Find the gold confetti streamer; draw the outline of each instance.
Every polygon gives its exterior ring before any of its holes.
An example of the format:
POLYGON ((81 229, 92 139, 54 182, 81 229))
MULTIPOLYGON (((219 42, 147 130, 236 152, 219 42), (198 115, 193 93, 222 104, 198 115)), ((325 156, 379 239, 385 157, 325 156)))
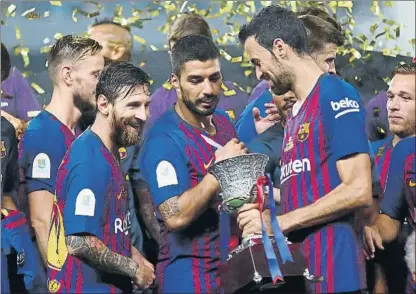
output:
POLYGON ((93 12, 88 12, 84 10, 79 8, 75 8, 72 13, 72 19, 75 23, 76 22, 78 21, 77 14, 80 14, 89 18, 92 18, 97 16, 100 15, 100 12, 103 8, 103 4, 95 1, 84 1, 84 3, 87 3, 95 5, 97 9, 97 11, 93 12))
POLYGON ((225 50, 221 49, 220 50, 220 54, 228 61, 230 61, 232 59, 231 55, 226 52, 225 50))
POLYGON ((31 85, 33 89, 35 89, 38 94, 43 94, 45 93, 44 89, 42 89, 39 85, 34 82, 32 82, 31 85))
POLYGON ((145 39, 141 37, 140 37, 137 35, 133 35, 134 40, 138 42, 143 45, 145 45, 147 43, 145 39))
POLYGON ((243 58, 242 56, 237 56, 239 57, 234 57, 231 59, 231 63, 237 63, 242 62, 243 58))
POLYGON ((21 40, 21 31, 19 27, 17 25, 15 28, 15 32, 16 38, 17 40, 21 40))
POLYGON ((48 53, 51 49, 51 46, 44 46, 40 48, 40 52, 43 54, 44 54, 48 53))
POLYGON ((17 55, 21 54, 24 64, 25 69, 30 63, 29 56, 29 48, 25 47, 22 47, 18 46, 14 48, 14 54, 17 55))
POLYGON ((49 1, 51 5, 56 6, 62 6, 62 5, 61 1, 49 1))
POLYGON ((244 73, 244 74, 247 78, 253 71, 254 70, 245 70, 244 73))
POLYGON ((342 8, 347 8, 350 13, 352 13, 353 3, 353 1, 338 1, 337 6, 337 7, 342 8))
POLYGON ((58 40, 63 37, 63 34, 61 33, 55 33, 54 35, 54 39, 57 40, 58 40))
POLYGON ((409 42, 412 46, 414 49, 416 44, 416 39, 412 39, 410 40, 409 41, 409 42))
POLYGON ((46 18, 50 16, 50 12, 49 11, 45 11, 44 14, 44 18, 46 18))
POLYGON ((24 17, 34 11, 35 11, 36 8, 34 7, 30 9, 25 11, 20 15, 23 17, 24 17))

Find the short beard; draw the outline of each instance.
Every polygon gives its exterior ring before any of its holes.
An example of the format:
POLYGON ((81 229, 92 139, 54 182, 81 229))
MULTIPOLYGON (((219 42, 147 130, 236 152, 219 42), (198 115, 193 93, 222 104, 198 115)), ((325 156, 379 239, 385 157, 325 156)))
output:
MULTIPOLYGON (((117 146, 122 147, 128 147, 139 143, 140 139, 140 134, 135 132, 136 133, 130 133, 127 128, 131 125, 134 125, 133 121, 136 122, 136 119, 133 118, 128 120, 123 121, 123 120, 118 117, 114 111, 112 116, 114 129, 113 134, 114 140, 117 146)), ((140 130, 143 131, 143 129, 144 123, 138 119, 138 123, 140 124, 140 130)))
MULTIPOLYGON (((90 101, 84 97, 81 96, 79 89, 78 88, 73 97, 74 101, 74 106, 82 113, 86 112, 95 111, 96 107, 90 101)), ((78 84, 80 84, 80 81, 77 81, 78 84)))
POLYGON ((193 113, 200 116, 208 116, 212 115, 215 111, 218 103, 219 101, 218 97, 213 98, 211 99, 216 99, 216 101, 214 105, 211 108, 207 109, 198 109, 196 106, 196 101, 195 103, 188 98, 185 94, 183 89, 180 85, 180 89, 182 96, 182 100, 186 107, 193 113))
POLYGON ((271 76, 270 75, 271 82, 272 80, 271 91, 276 95, 283 95, 292 90, 295 82, 295 77, 293 73, 287 69, 282 66, 277 59, 273 53, 273 55, 275 61, 274 63, 276 67, 280 70, 280 74, 276 76, 275 75, 271 76))

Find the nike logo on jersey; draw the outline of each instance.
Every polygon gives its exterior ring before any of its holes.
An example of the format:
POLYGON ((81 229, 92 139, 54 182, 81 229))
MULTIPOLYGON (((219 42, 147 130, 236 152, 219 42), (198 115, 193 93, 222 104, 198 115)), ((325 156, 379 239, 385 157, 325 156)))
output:
POLYGON ((207 170, 211 165, 213 161, 213 157, 207 164, 204 164, 204 169, 207 170))
POLYGON ((348 113, 353 112, 358 112, 360 111, 360 107, 357 101, 349 99, 350 98, 346 97, 345 98, 339 101, 331 101, 330 104, 333 111, 338 112, 335 116, 335 120, 336 119, 348 113))

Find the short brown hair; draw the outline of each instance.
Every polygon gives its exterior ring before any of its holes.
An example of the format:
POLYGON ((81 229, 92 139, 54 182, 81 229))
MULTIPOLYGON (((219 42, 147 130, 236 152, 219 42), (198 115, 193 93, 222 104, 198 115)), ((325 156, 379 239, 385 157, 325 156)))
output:
POLYGON ((331 24, 324 20, 319 17, 312 15, 303 15, 298 17, 302 20, 307 32, 308 42, 308 46, 311 53, 318 52, 324 48, 325 44, 329 43, 334 44, 337 46, 343 46, 345 39, 341 32, 337 29, 331 24))
POLYGON ((56 70, 61 63, 66 60, 70 60, 74 62, 84 59, 88 56, 92 56, 98 53, 102 48, 100 44, 92 39, 84 37, 74 36, 70 35, 66 35, 61 38, 54 44, 49 52, 47 57, 48 65, 48 69, 49 75, 52 81, 55 82, 56 70))
POLYGON ((168 43, 170 48, 171 42, 175 42, 184 37, 190 35, 201 35, 210 38, 212 41, 212 34, 209 26, 205 19, 201 16, 194 13, 190 13, 186 12, 175 20, 172 25, 169 31, 168 36, 168 43))
POLYGON ((325 21, 329 23, 335 27, 338 31, 342 32, 342 29, 339 23, 333 18, 324 10, 322 8, 316 7, 310 7, 306 8, 297 13, 299 15, 297 16, 310 15, 316 16, 325 21))
POLYGON ((392 74, 394 76, 397 74, 407 75, 412 74, 416 74, 416 63, 400 63, 393 69, 392 74))

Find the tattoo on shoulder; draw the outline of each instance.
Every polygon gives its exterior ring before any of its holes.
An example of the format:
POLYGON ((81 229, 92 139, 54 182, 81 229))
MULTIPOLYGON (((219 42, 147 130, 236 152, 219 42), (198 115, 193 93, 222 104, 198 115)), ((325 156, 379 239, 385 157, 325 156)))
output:
POLYGON ((160 207, 159 205, 158 209, 162 217, 166 220, 178 214, 180 210, 179 209, 178 197, 173 197, 160 204, 160 207))

